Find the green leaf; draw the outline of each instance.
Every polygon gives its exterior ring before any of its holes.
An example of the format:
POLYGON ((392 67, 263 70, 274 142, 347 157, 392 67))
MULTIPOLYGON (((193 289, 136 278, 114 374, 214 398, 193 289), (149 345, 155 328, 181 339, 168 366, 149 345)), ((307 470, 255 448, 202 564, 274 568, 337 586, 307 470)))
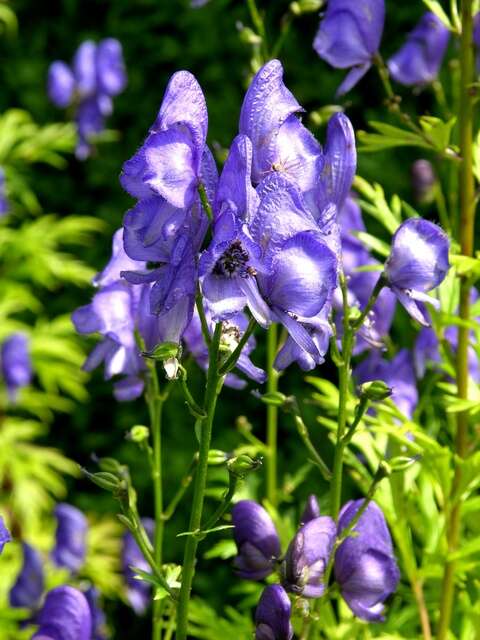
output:
POLYGON ((452 130, 456 122, 455 116, 446 122, 442 121, 440 118, 429 116, 422 116, 419 120, 421 128, 432 142, 434 147, 439 151, 444 151, 449 145, 452 130))
POLYGON ((450 255, 450 262, 456 269, 458 275, 471 277, 475 280, 480 277, 480 259, 477 257, 472 257, 461 255, 450 255))
POLYGON ((363 131, 357 131, 358 148, 359 152, 370 153, 403 146, 412 146, 427 149, 431 149, 431 145, 418 133, 381 122, 372 121, 368 123, 375 133, 371 133, 363 131))
POLYGON ((229 539, 225 539, 217 542, 204 554, 204 558, 207 559, 222 558, 220 559, 226 560, 236 555, 237 551, 236 545, 234 541, 229 539))
POLYGON ((175 537, 194 536, 201 536, 215 532, 234 528, 234 525, 221 525, 207 530, 197 531, 189 531, 180 533, 175 537))
POLYGON ((375 236, 363 231, 358 231, 353 233, 367 248, 374 251, 383 257, 388 257, 390 253, 390 246, 375 236))
POLYGON ((392 234, 395 232, 401 222, 401 218, 400 211, 396 208, 390 207, 387 203, 383 189, 380 185, 376 183, 370 184, 360 176, 356 176, 354 180, 354 189, 363 197, 359 203, 362 209, 374 218, 388 230, 392 234))
POLYGON ((454 31, 454 28, 450 21, 448 16, 441 5, 437 0, 423 0, 423 2, 442 22, 450 31, 454 31))

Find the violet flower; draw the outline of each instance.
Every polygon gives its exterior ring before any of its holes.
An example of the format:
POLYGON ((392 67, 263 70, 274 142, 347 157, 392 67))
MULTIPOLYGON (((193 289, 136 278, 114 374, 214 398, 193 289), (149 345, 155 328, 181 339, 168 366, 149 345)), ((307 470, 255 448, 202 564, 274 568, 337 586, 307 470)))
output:
MULTIPOLYGON (((131 533, 128 530, 123 537, 122 557, 121 558, 124 575, 127 587, 127 598, 131 606, 134 610, 136 614, 140 615, 144 613, 150 602, 150 597, 151 585, 144 581, 135 579, 136 572, 131 568, 137 568, 148 573, 152 571, 131 533)), ((142 523, 149 538, 153 540, 155 525, 154 521, 150 518, 142 518, 142 523)))
POLYGON ((427 204, 433 201, 435 196, 435 191, 437 183, 437 178, 431 162, 425 159, 418 159, 411 165, 411 181, 413 193, 415 200, 422 204, 427 204))
POLYGON ((369 355, 354 369, 354 376, 358 384, 380 379, 388 385, 392 390, 391 400, 396 406, 407 418, 411 419, 418 403, 418 393, 411 351, 403 349, 390 361, 384 360, 378 350, 371 351, 369 355))
POLYGON ((277 584, 266 586, 263 591, 257 606, 255 614, 255 621, 256 627, 255 636, 255 640, 291 640, 293 637, 293 628, 290 620, 291 610, 291 605, 289 597, 282 586, 277 584))
POLYGON ((450 34, 449 30, 433 12, 426 12, 411 33, 408 34, 405 44, 388 61, 388 67, 392 78, 401 84, 408 86, 420 86, 430 83, 435 80, 438 75, 449 41, 450 34))
POLYGON ((92 623, 92 635, 91 640, 107 640, 107 636, 105 632, 106 620, 105 614, 99 605, 99 595, 98 591, 94 586, 90 586, 84 593, 84 594, 89 606, 92 623))
MULTIPOLYGON (((361 619, 372 622, 384 620, 383 613, 385 600, 395 591, 400 578, 400 574, 394 554, 391 537, 382 512, 374 502, 371 501, 352 530, 356 535, 347 537, 336 551, 334 564, 335 578, 339 585, 343 597, 354 614, 361 619)), ((338 525, 339 536, 349 524, 363 503, 361 499, 349 502, 340 510, 338 525)))
POLYGON ((5 173, 2 167, 0 167, 0 218, 7 214, 10 209, 7 197, 6 196, 6 186, 5 173))
POLYGON ((44 578, 43 561, 38 551, 26 543, 22 543, 23 555, 23 564, 15 583, 11 589, 9 595, 9 599, 11 607, 17 607, 31 609, 35 609, 40 601, 44 588, 44 578))
POLYGON ((326 588, 324 581, 326 570, 332 553, 336 535, 336 526, 333 520, 327 516, 322 516, 309 521, 300 528, 290 544, 286 554, 283 568, 283 584, 288 591, 309 598, 316 598, 322 596, 326 588))
POLYGON ((6 543, 11 541, 12 540, 10 532, 8 530, 5 525, 4 520, 2 516, 0 516, 0 554, 1 554, 6 543))
POLYGON ((257 503, 251 500, 243 500, 236 503, 232 510, 232 522, 234 526, 233 533, 238 552, 233 564, 238 574, 243 578, 254 580, 261 580, 272 573, 281 552, 279 538, 274 524, 266 510, 257 503))
POLYGON ((48 71, 47 90, 48 96, 51 102, 58 108, 67 108, 72 102, 75 89, 75 79, 72 71, 68 65, 62 61, 55 61, 50 66, 48 71))
POLYGON ((90 609, 86 598, 82 592, 70 586, 64 585, 52 589, 47 595, 42 608, 35 620, 39 627, 33 636, 31 640, 91 640, 92 634, 92 623, 90 609))
POLYGON ((73 506, 65 503, 59 503, 55 508, 54 513, 57 520, 56 537, 56 543, 51 555, 52 560, 57 566, 67 568, 72 572, 77 572, 83 565, 85 561, 86 551, 86 539, 88 527, 88 523, 86 517, 80 510, 73 506))
POLYGON ((351 69, 336 92, 338 96, 348 92, 365 74, 371 66, 374 55, 377 53, 382 35, 385 17, 385 7, 384 0, 329 0, 325 14, 321 21, 319 29, 314 40, 313 46, 318 55, 329 64, 335 68, 344 69, 351 69))
POLYGON ((392 238, 391 253, 385 264, 384 274, 388 284, 408 313, 422 325, 429 326, 426 317, 418 302, 428 302, 438 310, 440 306, 438 300, 425 293, 439 286, 444 279, 450 266, 448 257, 449 247, 449 241, 447 235, 435 224, 419 218, 411 218, 400 225, 392 238))
POLYGON ((308 498, 300 520, 300 524, 303 525, 316 518, 320 517, 320 509, 318 501, 315 495, 311 494, 308 498))
POLYGON ((10 400, 14 403, 20 389, 29 385, 33 376, 29 347, 29 339, 24 333, 14 333, 5 339, 0 348, 0 363, 1 371, 7 390, 10 400))

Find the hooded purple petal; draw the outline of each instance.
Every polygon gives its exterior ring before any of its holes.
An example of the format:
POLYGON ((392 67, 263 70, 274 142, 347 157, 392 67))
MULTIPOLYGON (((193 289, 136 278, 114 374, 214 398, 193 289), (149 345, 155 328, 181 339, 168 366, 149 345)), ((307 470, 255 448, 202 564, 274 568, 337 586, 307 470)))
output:
POLYGON ((320 507, 317 499, 315 495, 311 494, 308 498, 304 510, 300 519, 301 526, 307 523, 310 521, 320 517, 320 507))
POLYGON ((389 59, 388 66, 390 73, 394 80, 406 86, 423 85, 432 82, 437 76, 443 60, 449 40, 450 34, 449 30, 433 12, 426 12, 412 32, 408 35, 405 43, 398 52, 389 59))
POLYGON ((86 597, 78 589, 64 585, 51 590, 47 595, 43 607, 34 621, 40 626, 31 640, 91 640, 92 632, 92 622, 90 610, 86 597))
POLYGON ((77 90, 82 97, 93 95, 97 88, 96 57, 97 46, 92 40, 87 40, 80 45, 75 53, 72 65, 77 90))
POLYGON ((101 608, 99 602, 99 592, 95 587, 91 586, 84 593, 85 599, 86 597, 89 606, 92 622, 92 635, 91 640, 107 640, 107 636, 105 632, 106 624, 106 618, 105 614, 101 608))
POLYGON ((99 91, 110 96, 114 96, 120 94, 125 88, 127 80, 121 43, 116 39, 110 37, 100 41, 97 47, 96 54, 97 87, 99 91))
POLYGON ((266 587, 263 591, 257 606, 255 614, 255 619, 256 629, 255 640, 291 640, 293 637, 293 628, 290 621, 291 609, 291 604, 288 596, 282 586, 275 584, 266 587))
POLYGON ((116 231, 113 236, 112 247, 112 255, 109 261, 103 270, 96 275, 93 282, 95 286, 102 287, 118 282, 121 278, 120 273, 127 270, 142 269, 146 266, 145 262, 131 259, 126 253, 124 249, 124 231, 122 227, 116 231))
POLYGON ((64 61, 54 61, 50 66, 48 72, 47 89, 49 98, 54 105, 60 108, 65 108, 71 104, 75 87, 75 80, 72 72, 69 66, 64 61))
POLYGON ((20 607, 30 609, 35 609, 40 601, 44 588, 44 578, 43 561, 38 551, 26 543, 22 543, 23 555, 23 564, 15 583, 10 591, 9 598, 11 607, 20 607))
POLYGON ((65 503, 59 503, 55 509, 55 516, 57 520, 56 539, 55 546, 51 554, 53 562, 58 566, 67 568, 73 572, 77 572, 84 565, 86 554, 86 540, 88 525, 86 517, 80 510, 73 506, 65 503))

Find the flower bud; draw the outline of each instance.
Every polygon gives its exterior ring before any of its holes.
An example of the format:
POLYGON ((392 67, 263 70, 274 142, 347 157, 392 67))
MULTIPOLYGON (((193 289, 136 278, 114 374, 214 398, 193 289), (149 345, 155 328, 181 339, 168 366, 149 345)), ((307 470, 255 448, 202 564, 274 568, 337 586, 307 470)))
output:
POLYGON ((261 580, 272 573, 276 561, 279 557, 281 552, 279 538, 274 523, 264 508, 252 500, 244 500, 239 502, 232 508, 232 521, 234 525, 233 535, 238 549, 238 554, 235 558, 234 565, 239 575, 244 578, 255 580, 261 580))
POLYGON ((386 399, 392 395, 392 390, 386 383, 381 380, 374 380, 363 384, 359 386, 360 395, 370 400, 375 401, 380 401, 386 399))
POLYGON ((415 201, 422 204, 427 204, 433 201, 435 194, 435 188, 437 184, 437 179, 432 164, 427 160, 423 159, 419 159, 412 164, 411 169, 411 182, 415 201))
MULTIPOLYGON (((336 553, 334 566, 336 579, 340 587, 343 598, 356 616, 366 621, 383 621, 384 602, 396 589, 400 576, 394 555, 391 537, 382 512, 375 502, 370 502, 353 529, 353 534, 343 541, 336 553)), ((349 501, 341 510, 338 523, 338 535, 346 528, 362 505, 363 500, 349 501)))
POLYGON ((255 640, 290 640, 293 636, 293 629, 290 621, 291 609, 291 604, 288 596, 283 587, 277 584, 273 584, 266 587, 262 593, 255 614, 256 631, 255 636, 255 640))
POLYGON ((148 441, 149 435, 149 430, 147 426, 141 425, 135 425, 130 431, 128 435, 130 440, 138 444, 148 441))
POLYGON ((210 449, 208 455, 208 464, 211 466, 221 465, 225 463, 228 459, 228 455, 223 451, 214 449, 210 449))
POLYGON ((246 454, 242 454, 228 460, 227 465, 228 471, 234 475, 240 478, 244 478, 249 472, 257 470, 261 464, 261 460, 252 458, 246 454))
POLYGON ((299 0, 297 1, 291 2, 289 8, 291 13, 295 15, 301 15, 305 13, 311 13, 319 11, 325 3, 325 0, 299 0))
POLYGON ((320 508, 316 496, 312 494, 309 496, 300 520, 300 524, 303 525, 319 517, 320 517, 320 508))
POLYGON ((242 26, 239 31, 240 39, 243 43, 253 45, 257 45, 261 43, 261 37, 252 30, 251 28, 242 26))
POLYGON ((287 591, 306 597, 316 598, 322 596, 325 590, 324 575, 332 553, 336 535, 336 525, 330 517, 324 516, 311 520, 301 527, 291 542, 287 551, 283 568, 283 583, 287 591))
POLYGON ((176 380, 178 377, 179 363, 176 357, 171 357, 163 361, 163 365, 165 373, 167 380, 176 380))

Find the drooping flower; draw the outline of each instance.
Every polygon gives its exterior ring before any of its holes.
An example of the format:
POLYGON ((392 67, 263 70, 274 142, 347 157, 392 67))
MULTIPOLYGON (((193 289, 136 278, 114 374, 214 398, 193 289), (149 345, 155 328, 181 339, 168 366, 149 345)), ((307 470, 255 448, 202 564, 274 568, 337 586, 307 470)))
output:
POLYGON ((429 326, 423 310, 416 302, 427 302, 438 309, 439 305, 438 300, 426 294, 440 284, 444 279, 449 268, 449 241, 447 235, 435 224, 419 218, 411 218, 400 225, 392 238, 391 253, 385 264, 384 273, 388 284, 408 313, 422 325, 429 326))
POLYGON ((278 559, 281 551, 279 538, 274 524, 266 510, 257 503, 251 500, 243 500, 236 503, 232 510, 232 522, 234 526, 233 533, 238 552, 234 562, 235 569, 242 578, 254 580, 261 580, 273 572, 275 563, 278 559))
POLYGON ((23 564, 15 583, 9 593, 9 599, 11 607, 20 607, 30 609, 35 609, 39 602, 44 589, 44 578, 43 561, 38 551, 26 543, 22 543, 23 555, 23 564))
MULTIPOLYGON (((361 619, 369 621, 383 621, 384 601, 396 590, 400 575, 394 553, 390 534, 382 512, 375 502, 370 502, 353 529, 355 535, 347 537, 340 545, 336 552, 334 565, 335 577, 339 585, 343 597, 354 614, 361 619)), ((348 502, 340 511, 338 525, 338 536, 342 534, 362 505, 363 499, 348 502)))
POLYGON ((30 384, 32 377, 32 368, 29 347, 29 339, 24 333, 14 333, 5 339, 1 346, 0 355, 1 372, 7 389, 10 400, 14 402, 20 389, 30 384))
POLYGON ((419 86, 427 84, 435 80, 438 74, 448 45, 450 34, 449 30, 433 12, 426 12, 413 30, 407 37, 405 44, 388 61, 388 67, 392 78, 401 84, 408 86, 419 86))
POLYGON ((8 200, 6 196, 6 186, 5 173, 2 167, 0 167, 0 218, 7 214, 10 208, 9 205, 8 200))
POLYGON ((7 528, 6 527, 2 516, 0 516, 0 554, 1 554, 6 543, 11 541, 12 540, 11 535, 7 528))
POLYGON ((418 403, 418 393, 412 356, 411 352, 407 349, 401 349, 391 362, 384 359, 378 350, 372 350, 368 356, 355 368, 354 373, 355 378, 359 384, 375 380, 383 380, 392 390, 391 399, 397 407, 407 418, 411 419, 418 403))
POLYGON ((320 517, 320 508, 317 499, 315 495, 311 494, 308 498, 304 510, 300 519, 301 526, 316 518, 320 517))
POLYGON ((291 610, 291 604, 288 596, 284 589, 281 585, 274 584, 266 587, 263 591, 257 606, 255 614, 255 621, 256 627, 255 636, 255 640, 291 640, 293 637, 293 628, 290 620, 291 610))
POLYGON ((34 620, 39 627, 33 636, 31 640, 91 640, 92 630, 92 621, 89 606, 86 598, 82 592, 70 586, 64 585, 52 589, 47 595, 42 608, 34 620))
MULTIPOLYGON (((135 579, 136 572, 132 568, 136 568, 146 572, 152 572, 135 540, 130 532, 126 532, 123 539, 122 558, 122 563, 123 571, 127 587, 127 598, 131 606, 137 614, 141 615, 145 611, 149 604, 151 587, 147 582, 135 579)), ((142 518, 142 523, 149 538, 153 540, 155 525, 154 521, 150 518, 142 518)))
POLYGON ((309 521, 300 528, 290 544, 286 554, 283 568, 283 584, 287 591, 309 598, 314 598, 322 596, 327 586, 324 581, 326 569, 330 560, 336 535, 336 526, 333 520, 327 516, 321 516, 309 521))
POLYGON ((73 506, 65 503, 59 503, 55 508, 54 513, 57 520, 56 537, 56 543, 51 555, 53 562, 58 566, 67 568, 73 572, 77 572, 83 565, 85 561, 86 551, 86 538, 88 527, 88 523, 86 517, 80 510, 73 506))
POLYGON ((107 638, 105 631, 106 619, 105 614, 99 605, 99 591, 93 586, 91 586, 83 593, 89 605, 92 622, 92 635, 91 640, 106 640, 107 638))
POLYGON ((72 71, 68 65, 62 61, 55 61, 50 66, 48 72, 47 90, 49 98, 54 105, 60 108, 67 108, 72 102, 75 89, 75 79, 72 71))
POLYGON ((313 44, 315 50, 319 56, 334 68, 345 69, 351 69, 337 91, 337 95, 342 95, 350 90, 365 74, 371 66, 374 55, 377 53, 382 35, 385 17, 385 7, 384 0, 329 0, 325 14, 321 22, 313 44))

